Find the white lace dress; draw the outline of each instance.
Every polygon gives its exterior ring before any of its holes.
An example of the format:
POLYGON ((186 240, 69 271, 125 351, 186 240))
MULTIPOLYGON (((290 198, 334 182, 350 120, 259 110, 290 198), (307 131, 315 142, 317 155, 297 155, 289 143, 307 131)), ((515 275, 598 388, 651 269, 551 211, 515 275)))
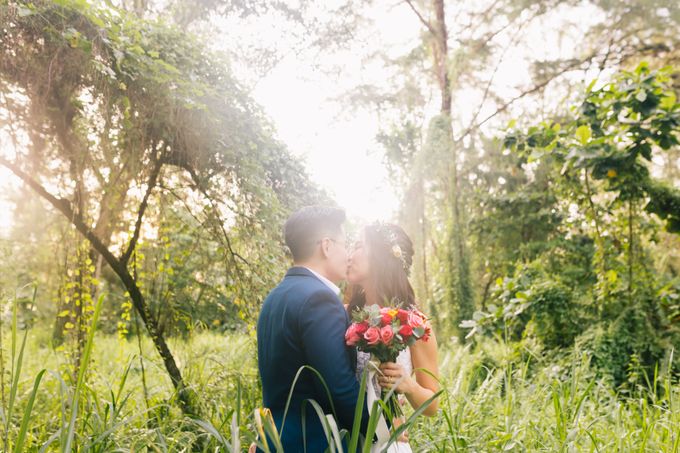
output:
MULTIPOLYGON (((373 452, 402 453, 411 453, 412 450, 409 444, 405 442, 397 442, 390 445, 385 451, 379 444, 387 439, 380 439, 380 433, 377 434, 379 438, 377 443, 371 451, 373 452)), ((413 371, 413 367, 409 347, 398 355, 397 359, 397 363, 401 365, 407 375, 411 375, 413 371)), ((357 351, 357 370, 356 368, 357 379, 360 381, 364 370, 368 365, 371 355, 361 351, 357 351)), ((367 389, 369 405, 370 412, 370 397, 372 393, 379 399, 381 394, 381 388, 378 383, 377 378, 373 373, 372 382, 366 384, 372 386, 372 389, 367 389)), ((400 397, 401 404, 404 404, 403 397, 400 397)))

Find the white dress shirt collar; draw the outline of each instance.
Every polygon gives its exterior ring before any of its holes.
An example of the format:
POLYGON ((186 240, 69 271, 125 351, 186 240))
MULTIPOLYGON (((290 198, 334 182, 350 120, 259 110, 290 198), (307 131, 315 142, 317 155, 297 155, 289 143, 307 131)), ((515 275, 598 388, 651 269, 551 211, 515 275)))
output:
POLYGON ((308 270, 315 276, 320 280, 334 292, 334 294, 338 295, 339 297, 340 292, 340 288, 335 284, 331 281, 322 275, 315 271, 307 267, 303 267, 308 270))

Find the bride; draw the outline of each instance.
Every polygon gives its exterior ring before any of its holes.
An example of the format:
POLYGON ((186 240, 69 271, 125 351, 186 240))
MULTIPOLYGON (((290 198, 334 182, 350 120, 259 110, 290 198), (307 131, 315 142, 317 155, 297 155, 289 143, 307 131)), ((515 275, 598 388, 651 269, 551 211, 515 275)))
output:
MULTIPOLYGON (((394 300, 400 301, 405 309, 417 308, 414 292, 408 278, 414 252, 412 242, 402 228, 393 224, 374 223, 364 228, 350 255, 347 279, 349 284, 345 299, 350 315, 353 309, 375 304, 381 305, 394 300)), ((380 370, 371 374, 374 378, 368 387, 368 403, 379 397, 381 388, 389 390, 394 386, 403 404, 405 399, 414 409, 418 408, 438 391, 437 343, 433 334, 427 341, 419 341, 400 353, 395 363, 387 362, 380 365, 380 370)), ((381 451, 389 436, 385 421, 379 422, 377 449, 381 451)), ((369 365, 370 354, 357 351, 357 372, 360 379, 362 371, 369 365)), ((412 452, 410 445, 402 439, 388 448, 386 452, 412 452)), ((425 408, 423 415, 432 416, 437 413, 438 403, 436 398, 425 408)), ((404 420, 394 420, 393 425, 399 425, 404 420)))

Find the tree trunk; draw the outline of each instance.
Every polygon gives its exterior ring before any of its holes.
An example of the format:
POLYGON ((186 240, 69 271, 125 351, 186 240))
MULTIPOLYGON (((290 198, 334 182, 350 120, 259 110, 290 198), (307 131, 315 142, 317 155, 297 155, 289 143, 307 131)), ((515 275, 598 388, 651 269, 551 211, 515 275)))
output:
POLYGON ((159 331, 157 321, 151 316, 145 300, 133 277, 128 271, 125 260, 117 258, 112 253, 86 224, 80 215, 74 211, 69 200, 59 199, 50 193, 40 184, 16 165, 5 158, 0 157, 0 163, 9 169, 30 187, 62 213, 89 242, 92 246, 103 258, 118 276, 128 292, 136 310, 146 327, 170 377, 178 396, 180 406, 184 413, 190 415, 198 414, 192 393, 183 380, 181 373, 165 340, 159 331))
MULTIPOLYGON (((449 125, 447 132, 451 156, 449 201, 451 210, 451 223, 449 229, 448 245, 450 249, 449 258, 450 285, 449 292, 449 299, 453 305, 457 305, 457 311, 454 328, 458 329, 459 322, 471 318, 474 310, 470 280, 469 264, 464 241, 464 231, 461 220, 460 187, 458 168, 459 157, 457 146, 453 139, 453 133, 451 125, 452 95, 448 64, 448 34, 443 0, 433 0, 433 7, 435 14, 435 23, 433 27, 435 68, 440 89, 441 101, 440 113, 448 121, 449 125)), ((464 333, 460 331, 460 339, 464 340, 464 333)))

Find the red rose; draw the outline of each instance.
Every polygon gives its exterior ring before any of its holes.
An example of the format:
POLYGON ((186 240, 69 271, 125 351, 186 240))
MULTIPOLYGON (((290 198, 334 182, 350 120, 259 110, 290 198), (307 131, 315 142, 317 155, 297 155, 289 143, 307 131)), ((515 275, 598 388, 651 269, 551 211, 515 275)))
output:
POLYGON ((431 334, 431 328, 426 324, 425 328, 425 332, 421 339, 426 342, 428 341, 431 334))
POLYGON ((351 324, 347 330, 345 336, 346 344, 349 346, 354 346, 358 343, 361 338, 359 334, 357 332, 357 324, 351 324))
POLYGON ((398 333, 404 338, 410 337, 413 333, 413 328, 407 324, 403 324, 400 329, 398 333))
POLYGON ((366 331, 363 336, 366 341, 367 341, 369 345, 373 345, 377 344, 380 339, 380 330, 376 327, 371 327, 366 330, 366 331))
POLYGON ((381 322, 383 326, 389 326, 391 323, 393 318, 392 317, 389 313, 385 313, 383 314, 382 315, 381 322))
POLYGON ((408 320, 408 311, 403 309, 398 309, 397 317, 401 322, 402 323, 406 323, 408 320))
POLYGON ((353 324, 356 326, 356 333, 361 336, 362 335, 366 332, 369 326, 367 322, 365 321, 362 322, 357 324, 353 324))
POLYGON ((394 333, 391 326, 388 325, 380 329, 380 336, 384 344, 389 344, 389 343, 392 339, 394 337, 394 333))

